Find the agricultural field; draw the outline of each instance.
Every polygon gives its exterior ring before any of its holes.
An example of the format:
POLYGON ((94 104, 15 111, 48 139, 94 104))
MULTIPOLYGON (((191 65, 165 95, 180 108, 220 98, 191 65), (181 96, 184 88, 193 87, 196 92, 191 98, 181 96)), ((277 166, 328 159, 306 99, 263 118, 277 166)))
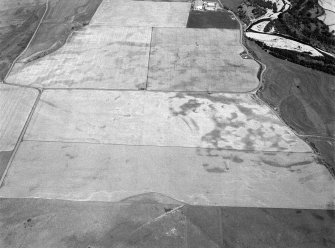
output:
POLYGON ((0 3, 0 82, 4 79, 16 57, 25 49, 36 29, 46 9, 46 5, 44 0, 2 0, 0 3))
POLYGON ((17 140, 25 123, 25 121, 30 112, 31 111, 38 94, 38 91, 33 89, 26 90, 18 87, 0 84, 0 105, 1 117, 0 124, 1 122, 0 143, 0 150, 13 150, 17 140))
POLYGON ((93 15, 100 4, 102 0, 47 0, 47 10, 36 33, 29 46, 20 57, 20 61, 31 61, 40 57, 42 57, 60 48, 64 43, 73 30, 79 29, 88 24, 93 15))
POLYGON ((93 18, 91 24, 107 24, 118 27, 123 26, 164 27, 186 27, 191 3, 189 2, 175 2, 163 1, 159 2, 143 1, 119 0, 105 0, 101 4, 93 18))
POLYGON ((31 61, 54 51, 63 45, 67 38, 73 30, 81 27, 87 25, 96 9, 102 0, 84 1, 50 0, 34 0, 24 1, 20 0, 10 1, 7 0, 0 3, 0 61, 1 65, 0 74, 0 80, 4 79, 14 60, 20 55, 20 61, 31 61), (29 47, 25 48, 29 42, 29 47))
POLYGON ((92 88, 115 89, 136 89, 145 87, 147 76, 147 71, 151 33, 151 28, 119 28, 102 25, 91 25, 73 33, 65 45, 53 53, 31 62, 26 63, 22 62, 16 63, 6 81, 9 83, 13 83, 30 86, 48 88, 92 88))
POLYGON ((19 138, 24 127, 27 119, 32 109, 38 94, 38 91, 33 89, 27 89, 27 90, 17 87, 0 84, 0 151, 0 178, 1 178, 6 168, 7 164, 19 138))
POLYGON ((261 247, 264 243, 274 247, 279 243, 285 246, 293 245, 299 247, 302 242, 309 244, 319 244, 322 236, 327 244, 334 241, 331 227, 334 220, 329 212, 318 210, 307 210, 260 208, 214 207, 183 205, 179 202, 168 199, 164 202, 149 200, 153 198, 151 194, 115 203, 104 202, 62 201, 42 199, 2 199, 0 203, 0 210, 2 214, 3 224, 8 228, 0 230, 0 235, 8 238, 1 243, 5 248, 7 244, 18 245, 24 243, 29 243, 37 247, 42 244, 46 247, 64 247, 79 244, 85 247, 109 247, 113 245, 117 247, 128 247, 135 246, 140 248, 159 247, 163 244, 171 244, 175 247, 206 247, 210 248, 223 247, 227 244, 233 245, 256 245, 250 247, 261 247), (240 226, 238 233, 234 230, 240 226), (300 228, 302 222, 305 228, 300 228), (259 238, 255 239, 260 233, 262 234, 259 238), (97 223, 99 223, 99 227, 97 231, 97 223))
POLYGON ((148 86, 148 90, 179 91, 197 91, 220 92, 246 92, 254 90, 258 87, 259 81, 257 77, 257 73, 259 69, 258 63, 253 60, 245 59, 240 55, 244 50, 240 43, 240 31, 231 29, 191 29, 155 28, 153 31, 149 65, 148 86))
MULTIPOLYGON (((334 130, 335 124, 334 76, 330 75, 332 53, 327 44, 314 39, 310 43, 302 41, 306 35, 287 43, 292 37, 283 35, 297 17, 303 24, 310 20, 318 24, 322 39, 329 33, 322 31, 327 19, 317 0, 218 0, 219 6, 214 3, 197 2, 197 13, 194 2, 182 0, 44 0, 11 1, 5 0, 0 13, 0 38, 1 60, 5 66, 1 72, 0 99, 0 227, 0 247, 58 248, 81 247, 85 248, 136 247, 204 247, 208 248, 235 247, 248 248, 271 247, 330 247, 334 244, 333 223, 335 212, 334 130)), ((310 32, 315 26, 302 25, 302 30, 310 32)))
POLYGON ((254 207, 269 207, 323 209, 328 208, 332 200, 335 183, 325 167, 317 163, 312 153, 263 152, 208 149, 198 148, 118 145, 83 143, 24 141, 21 146, 5 182, 5 186, 0 189, 0 196, 5 197, 62 199, 66 200, 95 201, 107 201, 116 202, 129 197, 149 192, 156 192, 180 201, 195 205, 216 205, 254 207))
POLYGON ((23 140, 85 142, 116 144, 170 146, 216 148, 223 148, 245 150, 302 152, 311 151, 309 147, 292 133, 266 106, 256 102, 249 95, 225 94, 199 95, 195 94, 136 91, 126 91, 122 92, 110 91, 89 91, 49 90, 44 92, 23 140), (65 126, 61 124, 65 121, 73 124, 65 126))
POLYGON ((103 25, 91 25, 81 30, 74 32, 65 45, 55 52, 38 60, 27 63, 22 62, 16 63, 7 79, 7 82, 23 85, 47 88, 88 88, 111 89, 141 89, 146 87, 150 90, 179 91, 240 92, 247 92, 256 89, 259 83, 257 76, 259 65, 251 59, 243 59, 241 54, 244 50, 240 43, 240 37, 239 30, 230 30, 208 29, 200 30, 172 28, 120 28, 103 25), (149 67, 148 83, 147 79, 148 63, 149 67))
POLYGON ((191 10, 189 14, 187 25, 188 28, 209 28, 230 29, 239 29, 240 27, 239 23, 238 22, 233 15, 226 10, 214 11, 201 11, 191 10))

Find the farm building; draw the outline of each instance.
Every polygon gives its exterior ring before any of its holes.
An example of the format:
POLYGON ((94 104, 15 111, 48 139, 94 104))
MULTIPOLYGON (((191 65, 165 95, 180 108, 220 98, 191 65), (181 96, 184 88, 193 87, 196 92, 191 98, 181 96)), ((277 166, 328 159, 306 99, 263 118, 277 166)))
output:
POLYGON ((194 3, 193 9, 196 10, 204 10, 204 4, 202 0, 196 0, 194 3))
POLYGON ((204 9, 210 11, 215 11, 217 8, 217 2, 209 2, 205 1, 204 4, 204 9))

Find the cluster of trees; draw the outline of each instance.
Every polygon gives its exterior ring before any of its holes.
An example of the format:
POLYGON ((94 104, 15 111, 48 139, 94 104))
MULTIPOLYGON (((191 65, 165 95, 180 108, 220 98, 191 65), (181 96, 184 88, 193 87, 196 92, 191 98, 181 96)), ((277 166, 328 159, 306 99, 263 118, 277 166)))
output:
POLYGON ((280 15, 276 24, 277 29, 280 30, 280 33, 288 35, 300 40, 305 43, 325 50, 329 52, 335 53, 335 39, 334 32, 330 31, 328 26, 322 21, 317 18, 311 18, 299 16, 291 10, 280 15))
POLYGON ((270 1, 258 0, 246 0, 245 3, 246 5, 251 6, 262 8, 265 8, 272 9, 273 5, 274 4, 270 1))
POLYGON ((276 29, 274 24, 272 24, 274 23, 270 21, 266 26, 265 26, 263 31, 265 32, 263 33, 267 33, 273 28, 274 28, 276 32, 278 30, 276 29))
POLYGON ((323 11, 322 12, 322 7, 318 4, 318 0, 291 0, 291 6, 290 11, 295 13, 297 16, 302 17, 306 17, 310 18, 310 17, 314 18, 320 15, 322 15, 323 11), (313 12, 313 16, 312 14, 313 12))
POLYGON ((239 17, 243 22, 248 23, 250 22, 250 19, 258 18, 267 13, 267 9, 272 9, 275 13, 278 11, 276 3, 272 3, 271 1, 257 0, 245 0, 237 9, 237 13, 239 17), (246 14, 246 10, 250 10, 247 12, 252 13, 253 16, 247 16, 246 14))

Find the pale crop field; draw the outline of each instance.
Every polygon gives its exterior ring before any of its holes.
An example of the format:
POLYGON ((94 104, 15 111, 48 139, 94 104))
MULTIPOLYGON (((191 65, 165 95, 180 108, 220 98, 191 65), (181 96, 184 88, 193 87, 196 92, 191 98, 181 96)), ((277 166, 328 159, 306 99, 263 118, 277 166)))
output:
POLYGON ((240 30, 200 29, 155 28, 153 30, 149 67, 148 90, 178 91, 198 91, 221 92, 246 92, 254 90, 258 85, 257 73, 259 69, 259 65, 254 60, 248 59, 243 59, 239 54, 245 50, 240 43, 240 30))
POLYGON ((103 25, 91 25, 81 30, 74 32, 65 45, 58 50, 37 60, 27 63, 16 63, 6 81, 12 83, 37 87, 50 88, 92 88, 115 89, 136 89, 144 87, 146 82, 151 32, 151 28, 120 28, 103 25))
POLYGON ((38 94, 38 91, 33 89, 21 88, 19 87, 0 84, 0 151, 11 151, 13 150, 33 106, 38 94))
POLYGON ((268 107, 254 101, 249 95, 227 94, 198 94, 170 93, 141 91, 127 91, 47 90, 43 94, 30 123, 24 139, 29 140, 50 141, 85 142, 116 144, 167 146, 196 147, 207 148, 221 148, 245 150, 302 152, 308 152, 312 150, 275 116, 268 107))
POLYGON ((116 26, 133 26, 156 27, 186 27, 191 3, 185 2, 160 2, 142 1, 120 0, 104 0, 93 17, 91 21, 92 24, 101 23, 116 26))
POLYGON ((4 186, 0 190, 0 197, 38 198, 95 201, 119 201, 128 197, 149 192, 158 192, 168 197, 191 204, 254 207, 309 208, 325 209, 333 199, 334 181, 324 166, 316 163, 312 153, 272 153, 173 147, 133 146, 79 143, 23 141, 7 175, 4 186))

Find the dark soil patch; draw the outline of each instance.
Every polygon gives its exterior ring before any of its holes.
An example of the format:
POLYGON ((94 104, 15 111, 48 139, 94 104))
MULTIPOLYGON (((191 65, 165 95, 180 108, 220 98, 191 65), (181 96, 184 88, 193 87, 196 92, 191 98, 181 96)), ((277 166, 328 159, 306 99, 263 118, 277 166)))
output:
POLYGON ((227 11, 223 10, 221 11, 199 11, 191 10, 189 14, 187 25, 187 28, 208 28, 229 29, 239 29, 239 24, 237 20, 233 19, 235 17, 227 11))

